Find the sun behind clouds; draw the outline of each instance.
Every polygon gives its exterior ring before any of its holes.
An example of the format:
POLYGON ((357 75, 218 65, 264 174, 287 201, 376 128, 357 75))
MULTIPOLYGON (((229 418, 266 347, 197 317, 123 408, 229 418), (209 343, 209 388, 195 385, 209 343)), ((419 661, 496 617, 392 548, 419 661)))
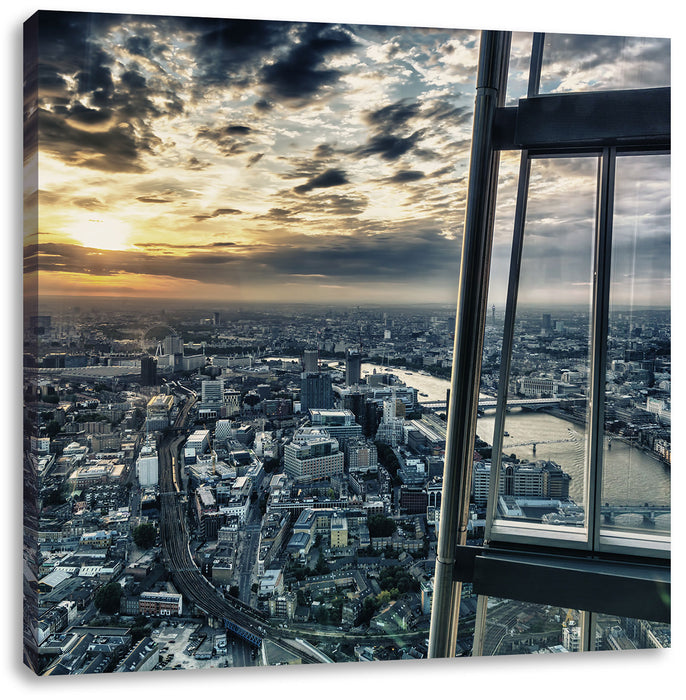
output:
POLYGON ((64 231, 85 247, 107 250, 127 250, 132 247, 129 242, 132 232, 130 223, 113 216, 106 214, 78 218, 64 231))

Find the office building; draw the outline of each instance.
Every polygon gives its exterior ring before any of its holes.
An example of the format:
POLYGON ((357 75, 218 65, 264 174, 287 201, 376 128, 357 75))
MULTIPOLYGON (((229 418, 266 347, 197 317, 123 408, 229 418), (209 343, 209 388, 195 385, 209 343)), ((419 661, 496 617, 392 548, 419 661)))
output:
POLYGON ((174 404, 174 396, 169 394, 158 394, 150 399, 147 405, 146 420, 146 430, 151 431, 162 430, 169 426, 169 419, 172 408, 174 404))
POLYGON ((183 356, 184 352, 184 348, 183 339, 177 335, 172 334, 163 338, 162 347, 164 355, 179 355, 183 356))
POLYGON ((300 428, 295 434, 291 442, 284 447, 284 471, 294 482, 305 482, 326 479, 344 472, 344 454, 340 451, 337 440, 331 437, 324 429, 312 428, 300 428))
POLYGON ((139 602, 140 614, 147 616, 169 616, 173 615, 178 616, 182 614, 183 610, 182 595, 174 593, 146 591, 140 594, 139 602))
POLYGON ((314 373, 318 372, 319 368, 319 354, 318 350, 314 349, 304 350, 303 355, 302 364, 304 373, 314 372, 314 373))
POLYGON ((348 441, 362 437, 362 428, 355 420, 354 414, 349 409, 310 409, 309 413, 312 426, 326 430, 330 436, 336 438, 342 451, 345 451, 348 441))
POLYGON ((157 362, 154 357, 147 356, 141 357, 141 377, 140 381, 142 386, 155 386, 157 383, 157 362))
POLYGON ((301 412, 304 413, 311 409, 329 409, 333 407, 333 395, 331 375, 325 372, 306 372, 302 374, 301 383, 301 412))
POLYGON ((140 486, 145 487, 158 485, 159 476, 159 469, 158 454, 153 440, 144 444, 141 449, 136 464, 136 473, 140 486))
POLYGON ((360 383, 361 375, 361 365, 362 357, 359 351, 350 349, 346 350, 345 371, 345 384, 348 386, 352 386, 360 383))

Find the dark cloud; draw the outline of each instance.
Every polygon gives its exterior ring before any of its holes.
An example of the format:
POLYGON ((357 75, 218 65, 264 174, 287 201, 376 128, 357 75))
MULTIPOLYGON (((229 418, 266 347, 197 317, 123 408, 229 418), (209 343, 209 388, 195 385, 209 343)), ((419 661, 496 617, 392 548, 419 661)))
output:
POLYGON ((261 160, 263 158, 264 154, 265 153, 257 153, 250 157, 248 163, 247 167, 251 167, 261 160))
POLYGON ((41 150, 69 164, 109 172, 143 172, 145 169, 140 159, 142 152, 152 150, 154 139, 148 134, 139 136, 130 125, 119 124, 104 132, 91 132, 73 127, 63 119, 41 109, 39 117, 41 150))
POLYGON ((254 85, 257 74, 267 56, 278 47, 285 45, 289 42, 291 23, 255 20, 217 20, 200 18, 186 20, 187 27, 199 31, 198 37, 193 50, 198 69, 196 76, 197 88, 200 95, 204 86, 254 85))
MULTIPOLYGON (((98 41, 117 25, 124 24, 131 33, 141 26, 147 27, 139 38, 135 33, 127 39, 127 46, 137 55, 152 55, 157 48, 149 35, 149 24, 144 16, 57 12, 42 12, 39 17, 40 51, 40 65, 38 75, 38 100, 43 109, 39 123, 40 146, 69 164, 113 172, 139 172, 143 170, 141 155, 153 152, 160 142, 152 125, 152 120, 165 115, 182 113, 184 108, 176 85, 167 77, 150 80, 145 77, 136 63, 126 66, 118 78, 112 69, 119 62, 105 51, 98 41), (73 148, 82 139, 84 148, 73 148), (86 134, 72 128, 82 126, 86 134), (97 153, 99 143, 103 148, 97 153), (104 130, 111 123, 113 128, 104 130)), ((163 24, 169 20, 157 18, 163 24)))
POLYGON ((311 24, 304 27, 298 42, 291 45, 286 54, 263 68, 261 75, 267 96, 273 100, 307 100, 317 94, 322 88, 331 86, 341 77, 341 71, 324 67, 328 57, 350 52, 355 45, 349 33, 331 26, 311 24))
POLYGON ((106 210, 105 204, 100 200, 94 197, 77 197, 72 200, 72 204, 78 207, 88 210, 106 210))
POLYGON ((304 194, 314 189, 327 188, 344 185, 349 183, 346 173, 339 169, 329 169, 320 174, 313 177, 305 184, 295 187, 293 190, 299 194, 304 194))
POLYGON ((111 120, 113 115, 111 111, 107 109, 91 109, 84 106, 80 103, 75 103, 68 112, 62 112, 67 115, 70 121, 85 126, 97 126, 105 124, 111 120))
POLYGON ((408 170, 400 170, 394 174, 391 178, 387 178, 389 182, 398 183, 404 183, 417 181, 425 178, 427 176, 422 171, 408 170))
POLYGON ((356 151, 357 157, 366 157, 374 155, 379 155, 384 159, 390 161, 396 160, 413 150, 417 145, 424 133, 423 129, 404 137, 386 133, 378 133, 371 137, 367 143, 356 151))
POLYGON ((364 116, 365 121, 371 126, 384 131, 396 130, 405 126, 407 122, 417 117, 420 111, 420 105, 416 102, 411 102, 408 100, 402 100, 397 102, 367 113, 364 116))
POLYGON ((213 242, 205 244, 175 244, 152 242, 134 243, 135 247, 144 249, 167 250, 183 250, 206 249, 230 247, 234 247, 238 244, 230 241, 223 241, 221 242, 213 242))
POLYGON ((242 213, 239 209, 226 208, 215 209, 211 214, 201 215, 195 215, 193 218, 198 221, 230 215, 237 215, 242 213))
POLYGON ((135 200, 145 203, 151 203, 155 204, 160 203, 168 203, 174 200, 167 197, 151 196, 139 196, 135 200))
POLYGON ((286 280, 289 276, 323 274, 347 284, 360 283, 375 279, 381 282, 400 279, 411 281, 426 279, 426 270, 432 270, 432 277, 439 278, 454 274, 459 258, 459 241, 447 240, 431 222, 415 222, 411 225, 388 230, 385 234, 374 234, 371 226, 369 235, 355 236, 336 234, 315 236, 291 235, 286 246, 261 246, 253 250, 221 243, 216 248, 226 247, 227 252, 193 252, 195 244, 178 246, 179 255, 173 253, 174 246, 149 244, 139 244, 140 251, 103 251, 70 244, 42 243, 39 255, 37 246, 27 246, 26 272, 39 270, 79 273, 110 277, 124 273, 169 277, 213 283, 225 283, 239 275, 243 280, 252 282, 272 278, 275 282, 286 280))
POLYGON ((373 129, 367 143, 353 150, 352 155, 361 158, 378 155, 385 160, 391 161, 396 160, 415 149, 423 134, 423 130, 413 130, 410 124, 420 114, 420 105, 416 102, 403 100, 364 114, 363 119, 373 129))

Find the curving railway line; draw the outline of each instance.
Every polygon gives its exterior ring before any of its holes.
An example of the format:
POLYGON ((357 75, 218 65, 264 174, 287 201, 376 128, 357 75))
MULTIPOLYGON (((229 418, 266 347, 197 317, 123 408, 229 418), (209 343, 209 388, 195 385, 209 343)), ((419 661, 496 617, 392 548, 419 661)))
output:
MULTIPOLYGON (((160 521, 162 548, 165 564, 179 590, 187 601, 192 603, 209 617, 222 621, 229 630, 258 647, 267 639, 296 654, 306 663, 322 663, 320 657, 284 639, 271 627, 262 614, 237 600, 225 597, 199 570, 191 554, 185 516, 186 501, 179 474, 179 447, 185 438, 182 433, 165 438, 159 446, 160 521)), ((190 410, 198 399, 190 392, 185 404, 177 416, 173 426, 175 431, 184 429, 190 410)))

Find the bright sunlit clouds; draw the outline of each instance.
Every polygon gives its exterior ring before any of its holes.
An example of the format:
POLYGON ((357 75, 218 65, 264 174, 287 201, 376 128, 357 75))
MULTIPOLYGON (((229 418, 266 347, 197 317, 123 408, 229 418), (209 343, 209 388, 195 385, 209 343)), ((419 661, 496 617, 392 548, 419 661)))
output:
MULTIPOLYGON (((42 288, 65 294, 129 293, 140 296, 270 299, 295 301, 339 297, 342 288, 350 299, 454 302, 464 215, 479 34, 470 30, 263 21, 59 13, 47 16, 39 50, 42 81, 38 84, 39 228, 42 251, 35 259, 42 288)), ((578 74, 563 77, 589 84, 608 72, 616 56, 607 40, 587 62, 587 37, 572 37, 558 43, 547 65, 580 65, 578 74)), ((626 56, 649 67, 642 73, 656 75, 659 56, 667 61, 669 42, 624 42, 626 56)), ((570 211, 574 211, 572 171, 546 179, 545 186, 570 211)), ((547 211, 550 238, 574 242, 575 217, 547 211)), ((530 50, 530 38, 518 36, 513 43, 512 63, 518 92, 526 77, 519 56, 530 50)), ((502 259, 509 233, 498 226, 493 259, 502 259)), ((510 202, 516 182, 509 177, 499 197, 510 202)), ((577 256, 573 246, 566 253, 571 268, 577 256)), ((655 226, 665 226, 665 217, 655 214, 655 226)))

